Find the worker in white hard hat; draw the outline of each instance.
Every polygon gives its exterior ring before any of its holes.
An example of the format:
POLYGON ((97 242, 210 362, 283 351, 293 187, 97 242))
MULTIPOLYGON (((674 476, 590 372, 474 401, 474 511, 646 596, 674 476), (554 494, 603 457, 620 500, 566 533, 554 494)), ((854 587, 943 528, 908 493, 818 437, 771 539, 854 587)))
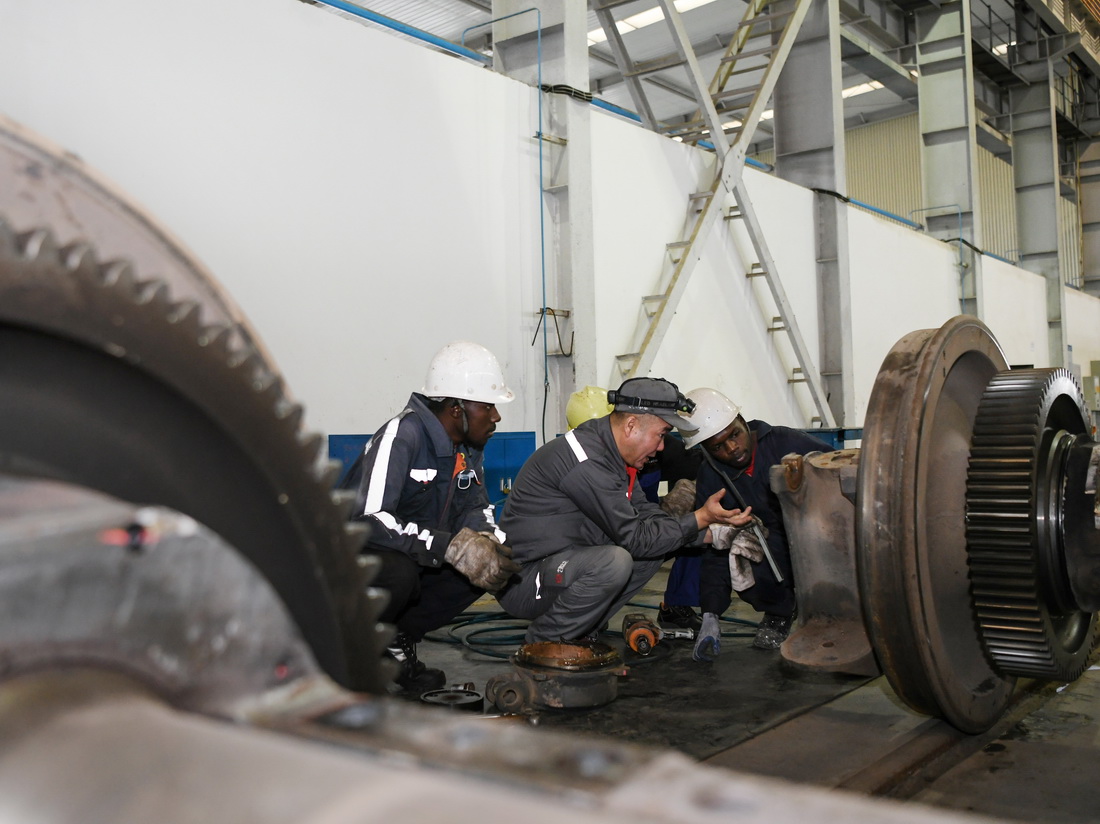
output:
POLYGON ((780 463, 785 455, 833 450, 829 444, 802 431, 757 420, 745 421, 739 406, 718 390, 704 387, 687 392, 695 407, 689 419, 694 429, 683 433, 686 445, 702 450, 704 459, 697 477, 697 499, 725 491, 724 506, 750 506, 765 528, 767 550, 784 580, 778 580, 760 546, 746 546, 747 533, 738 538, 738 547, 730 541, 713 540, 712 548, 703 553, 700 596, 703 621, 696 639, 695 660, 712 661, 720 649, 719 617, 730 605, 732 591, 763 615, 752 644, 756 649, 777 649, 789 634, 797 609, 790 553, 778 498, 770 489, 769 476, 771 467, 780 463))
POLYGON ((340 485, 358 494, 352 518, 371 527, 364 552, 382 560, 381 570, 373 584, 389 591, 390 601, 379 620, 396 625, 397 634, 388 652, 399 664, 396 686, 412 697, 445 686, 444 671, 426 666, 417 658, 416 645, 426 633, 445 625, 487 591, 498 592, 519 566, 512 562, 504 533, 497 526, 484 484, 483 450, 501 418, 496 406, 514 400, 495 355, 479 344, 457 340, 442 347, 430 362, 423 390, 411 394, 406 407, 379 429, 340 485))
POLYGON ((500 520, 522 569, 497 599, 511 615, 529 620, 526 642, 593 640, 619 608, 646 584, 669 553, 694 540, 712 523, 747 524, 752 520, 750 513, 720 506, 720 492, 694 510, 674 517, 646 499, 636 487, 637 472, 663 448, 663 439, 673 426, 689 426, 681 414, 691 406, 673 383, 658 378, 638 378, 625 381, 617 391, 606 393, 613 412, 581 422, 563 436, 542 446, 528 459, 515 479, 500 520))

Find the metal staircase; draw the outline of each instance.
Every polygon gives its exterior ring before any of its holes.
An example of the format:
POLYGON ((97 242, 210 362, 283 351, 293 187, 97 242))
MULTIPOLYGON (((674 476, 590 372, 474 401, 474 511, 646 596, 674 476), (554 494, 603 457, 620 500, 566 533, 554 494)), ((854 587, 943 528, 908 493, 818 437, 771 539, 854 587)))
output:
POLYGON ((627 0, 593 0, 592 5, 639 115, 648 128, 716 151, 717 171, 710 189, 690 195, 683 237, 666 245, 667 258, 656 292, 643 298, 639 324, 633 339, 638 349, 618 356, 610 384, 649 371, 711 229, 721 219, 743 221, 757 260, 746 267, 747 277, 765 277, 776 312, 768 332, 786 333, 797 363, 787 381, 806 384, 816 410, 815 421, 828 428, 836 425, 818 374, 798 329, 742 177, 746 149, 760 120, 812 0, 749 0, 743 19, 727 45, 711 83, 704 83, 695 54, 673 0, 658 0, 675 48, 668 55, 636 64, 630 57, 610 11, 627 0), (645 93, 645 76, 683 65, 699 109, 683 123, 662 123, 657 120, 645 93), (732 85, 759 71, 759 82, 749 85, 732 85), (726 210, 727 194, 732 195, 736 205, 726 210))

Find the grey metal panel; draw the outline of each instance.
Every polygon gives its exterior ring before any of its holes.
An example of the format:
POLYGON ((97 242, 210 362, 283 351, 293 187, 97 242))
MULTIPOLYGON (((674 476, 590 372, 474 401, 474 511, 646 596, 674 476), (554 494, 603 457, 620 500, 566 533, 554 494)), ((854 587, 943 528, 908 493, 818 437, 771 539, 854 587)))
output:
POLYGON ((969 0, 959 0, 916 12, 919 113, 922 141, 923 210, 921 220, 934 237, 959 241, 962 285, 961 308, 964 313, 980 316, 982 311, 981 256, 973 254, 961 244, 963 239, 979 249, 982 245, 980 211, 975 154, 977 150, 974 95, 975 90, 969 0))
POLYGON ((1059 221, 1060 182, 1058 174, 1057 131, 1051 61, 1042 61, 1017 67, 1031 81, 1031 85, 1010 89, 1010 104, 1012 112, 1013 168, 1016 195, 1017 229, 1021 266, 1047 278, 1047 319, 1050 362, 1055 366, 1068 365, 1064 329, 1065 301, 1060 262, 1062 257, 1059 221))
MULTIPOLYGON (((776 169, 779 176, 801 185, 846 195, 846 181, 839 12, 836 0, 814 3, 801 28, 776 87, 775 126, 776 169)), ((821 382, 834 419, 842 426, 850 424, 855 411, 852 389, 851 306, 848 265, 846 211, 835 196, 820 193, 816 198, 817 222, 816 247, 819 317, 819 358, 821 382)))

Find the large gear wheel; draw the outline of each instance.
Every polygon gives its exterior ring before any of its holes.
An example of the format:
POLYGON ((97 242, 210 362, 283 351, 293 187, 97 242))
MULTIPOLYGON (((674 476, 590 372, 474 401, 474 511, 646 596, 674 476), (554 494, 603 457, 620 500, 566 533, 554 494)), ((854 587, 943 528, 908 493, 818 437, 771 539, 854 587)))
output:
POLYGON ((1003 674, 1071 681, 1084 671, 1096 639, 1096 615, 1078 610, 1068 579, 1062 542, 1064 466, 1071 446, 1091 432, 1080 386, 1066 368, 1005 371, 995 376, 985 389, 975 420, 966 489, 966 535, 973 605, 984 647, 995 668, 1003 674))
POLYGON ((857 491, 857 559, 864 620, 878 661, 897 695, 914 710, 943 717, 964 732, 979 732, 989 728, 1008 705, 1016 681, 993 670, 984 653, 971 613, 965 535, 965 482, 971 432, 978 406, 987 383, 1008 365, 989 329, 975 317, 958 316, 939 329, 919 330, 903 337, 886 356, 872 392, 865 421, 857 491))
POLYGON ((204 326, 202 308, 195 302, 173 303, 163 283, 136 280, 128 264, 100 261, 86 244, 59 248, 46 228, 18 234, 0 218, 0 472, 60 480, 96 489, 124 500, 168 506, 195 518, 214 530, 252 562, 278 592, 322 668, 337 681, 358 690, 383 691, 390 675, 380 663, 387 634, 377 622, 386 595, 365 587, 373 571, 356 562, 363 536, 347 526, 347 506, 332 494, 333 470, 319 460, 320 437, 301 432, 301 408, 286 399, 279 378, 231 326, 204 326))

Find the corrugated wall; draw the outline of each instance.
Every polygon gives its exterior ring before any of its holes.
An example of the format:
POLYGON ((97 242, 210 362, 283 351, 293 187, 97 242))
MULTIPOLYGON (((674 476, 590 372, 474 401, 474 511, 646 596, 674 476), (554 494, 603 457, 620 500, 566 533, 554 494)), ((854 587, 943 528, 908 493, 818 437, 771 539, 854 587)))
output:
POLYGON ((850 197, 905 218, 920 220, 921 215, 910 216, 914 211, 922 208, 920 138, 916 114, 848 130, 846 134, 848 193, 850 197))
MULTIPOLYGON (((848 130, 846 134, 848 193, 850 197, 899 216, 921 222, 922 196, 920 139, 918 117, 914 114, 848 130)), ((1018 260, 1014 187, 1011 165, 982 147, 977 148, 978 176, 983 250, 1013 262, 1018 260)), ((1076 201, 1061 196, 1059 204, 1063 251, 1061 268, 1064 282, 1077 286, 1080 278, 1081 235, 1076 201)), ((774 162, 774 151, 765 151, 753 156, 759 161, 770 164, 774 162)))
POLYGON ((1077 288, 1081 288, 1082 282, 1082 239, 1078 207, 1077 202, 1065 197, 1059 197, 1060 223, 1062 238, 1061 273, 1064 282, 1077 288))
POLYGON ((982 231, 982 246, 984 250, 1015 263, 1018 259, 1014 185, 1012 168, 1008 163, 979 146, 977 152, 979 191, 982 231))

